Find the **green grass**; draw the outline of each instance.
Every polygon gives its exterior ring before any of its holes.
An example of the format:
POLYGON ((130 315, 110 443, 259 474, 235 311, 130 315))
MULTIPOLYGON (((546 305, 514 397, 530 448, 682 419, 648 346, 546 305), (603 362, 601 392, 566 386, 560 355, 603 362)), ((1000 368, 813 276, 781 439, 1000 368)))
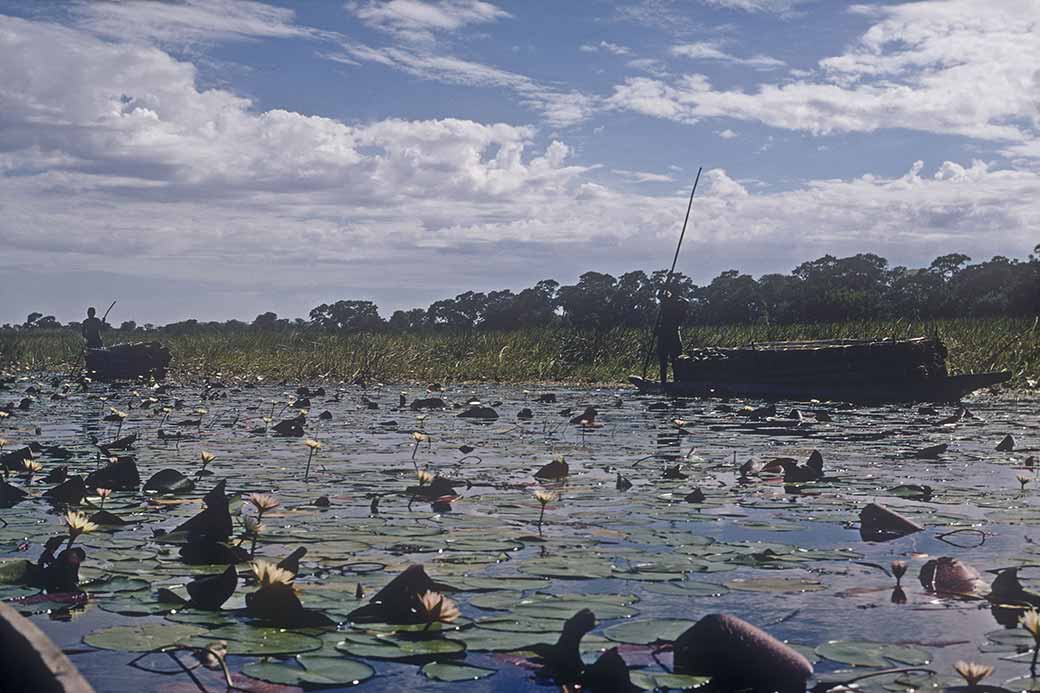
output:
MULTIPOLYGON (((187 335, 166 334, 161 330, 145 334, 109 333, 109 342, 149 339, 161 340, 173 351, 175 372, 188 376, 220 374, 299 380, 319 378, 342 379, 363 375, 375 381, 461 381, 619 383, 629 374, 640 372, 646 333, 629 329, 595 333, 563 328, 545 328, 509 332, 435 331, 418 334, 367 333, 332 335, 311 331, 262 331, 244 329, 187 335)), ((801 325, 744 325, 686 328, 682 333, 686 346, 725 346, 757 341, 823 338, 902 337, 939 333, 949 349, 948 365, 953 373, 1009 369, 1014 375, 1012 387, 1026 387, 1026 378, 1040 378, 1040 330, 1031 319, 966 319, 915 323, 888 321, 801 325)), ((82 341, 73 330, 0 331, 0 366, 17 369, 67 371, 79 365, 82 341)))

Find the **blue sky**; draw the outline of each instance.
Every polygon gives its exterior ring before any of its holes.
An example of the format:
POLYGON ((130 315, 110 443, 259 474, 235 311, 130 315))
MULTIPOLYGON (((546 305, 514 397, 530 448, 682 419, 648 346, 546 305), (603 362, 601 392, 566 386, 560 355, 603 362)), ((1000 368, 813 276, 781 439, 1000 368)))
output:
POLYGON ((702 282, 731 267, 757 274, 782 270, 825 253, 877 252, 897 264, 921 264, 944 252, 1024 257, 1040 239, 1040 6, 1032 0, 840 3, 832 0, 679 0, 536 2, 417 0, 275 3, 218 1, 130 2, 0 3, 0 295, 0 322, 20 321, 33 309, 74 320, 85 305, 120 298, 120 319, 160 323, 189 317, 250 319, 264 310, 300 317, 318 303, 345 298, 375 299, 384 315, 471 289, 524 288, 548 276, 569 283, 587 269, 616 272, 667 265, 697 166, 705 168, 680 269, 702 282))

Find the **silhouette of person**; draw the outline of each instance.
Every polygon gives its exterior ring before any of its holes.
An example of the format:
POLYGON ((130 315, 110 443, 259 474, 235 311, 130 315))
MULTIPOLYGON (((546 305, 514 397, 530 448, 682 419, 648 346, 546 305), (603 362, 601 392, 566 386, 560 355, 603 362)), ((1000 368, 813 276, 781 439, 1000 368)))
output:
POLYGON ((101 336, 101 331, 104 325, 103 320, 96 318, 96 309, 90 306, 87 311, 87 317, 82 324, 82 335, 85 339, 87 348, 103 348, 103 343, 101 336))
POLYGON ((667 289, 663 289, 659 294, 660 308, 660 317, 657 334, 657 348, 660 371, 660 381, 662 385, 667 384, 668 366, 670 361, 674 377, 675 373, 675 359, 682 354, 682 344, 679 330, 687 315, 689 305, 687 300, 667 289))

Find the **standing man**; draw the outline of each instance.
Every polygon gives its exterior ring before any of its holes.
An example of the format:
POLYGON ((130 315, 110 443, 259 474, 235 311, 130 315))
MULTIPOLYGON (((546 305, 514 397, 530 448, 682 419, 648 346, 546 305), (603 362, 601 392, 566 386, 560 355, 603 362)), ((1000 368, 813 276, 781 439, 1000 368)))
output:
POLYGON ((90 306, 87 311, 87 317, 82 324, 82 335, 86 342, 86 347, 90 349, 103 347, 101 335, 101 331, 104 325, 103 321, 96 317, 96 309, 90 306))
POLYGON ((682 344, 679 330, 686 318, 689 305, 686 299, 673 293, 668 287, 659 292, 660 310, 660 318, 657 335, 657 347, 660 370, 660 381, 662 386, 667 383, 668 366, 670 360, 672 366, 673 378, 675 374, 675 359, 682 354, 682 344))

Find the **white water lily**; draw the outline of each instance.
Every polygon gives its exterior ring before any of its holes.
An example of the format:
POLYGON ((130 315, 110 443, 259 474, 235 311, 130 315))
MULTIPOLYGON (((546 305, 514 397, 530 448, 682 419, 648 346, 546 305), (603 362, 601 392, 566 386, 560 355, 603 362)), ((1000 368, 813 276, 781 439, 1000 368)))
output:
POLYGON ((280 568, 275 564, 262 560, 257 560, 250 564, 251 568, 260 584, 261 588, 281 586, 291 586, 296 575, 290 571, 280 568))
POLYGON ((991 666, 970 662, 959 661, 954 664, 954 668, 961 677, 966 681, 969 686, 973 686, 979 683, 990 675, 994 669, 991 666))
POLYGON ((458 619, 460 612, 454 601, 439 592, 428 591, 419 596, 421 615, 428 623, 440 622, 451 623, 458 619))

